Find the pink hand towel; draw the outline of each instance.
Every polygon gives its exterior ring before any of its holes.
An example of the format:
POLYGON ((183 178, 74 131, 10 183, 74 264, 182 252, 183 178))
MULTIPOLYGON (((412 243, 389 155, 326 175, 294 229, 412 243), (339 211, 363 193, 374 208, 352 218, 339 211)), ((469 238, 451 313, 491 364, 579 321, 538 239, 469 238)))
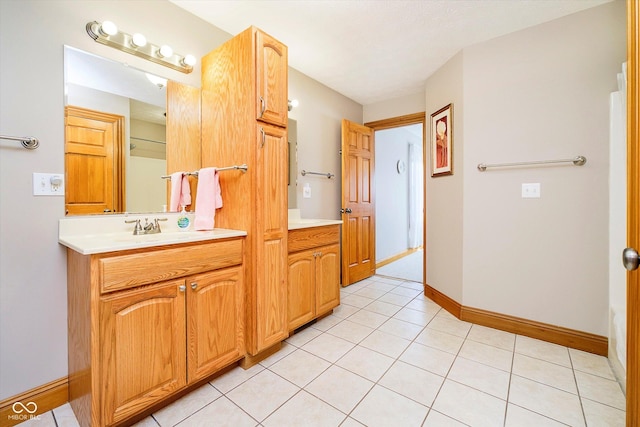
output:
POLYGON ((196 205, 194 225, 194 230, 214 230, 214 225, 215 209, 223 207, 221 192, 219 181, 219 174, 214 167, 200 169, 198 176, 198 183, 196 199, 196 205))
POLYGON ((169 212, 179 212, 182 206, 186 206, 191 204, 191 195, 188 177, 185 172, 176 172, 171 175, 171 194, 169 212))

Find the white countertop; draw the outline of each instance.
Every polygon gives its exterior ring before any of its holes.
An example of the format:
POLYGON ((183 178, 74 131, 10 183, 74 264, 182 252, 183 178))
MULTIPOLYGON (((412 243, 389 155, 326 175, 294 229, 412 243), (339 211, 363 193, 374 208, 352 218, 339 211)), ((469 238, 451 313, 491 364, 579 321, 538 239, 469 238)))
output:
POLYGON ((291 230, 307 228, 324 226, 333 225, 339 225, 343 223, 343 220, 318 219, 311 219, 301 218, 300 209, 288 209, 288 230, 291 230))
POLYGON ((343 221, 339 220, 312 219, 299 219, 297 220, 289 220, 288 226, 288 230, 303 229, 303 228, 318 227, 332 225, 339 225, 343 223, 343 221))
MULTIPOLYGON (((192 227, 186 231, 180 230, 177 226, 178 213, 125 214, 75 216, 59 219, 59 243, 80 253, 85 255, 150 247, 246 236, 247 232, 242 230, 216 229, 209 231, 194 231, 192 227), (151 222, 156 218, 168 218, 160 223, 162 233, 143 235, 133 235, 134 224, 124 222, 141 218, 141 224, 145 225, 145 217, 151 222)), ((288 229, 292 230, 342 224, 342 220, 314 219, 301 219, 295 211, 288 219, 288 229)), ((194 213, 187 214, 193 225, 194 213)))
MULTIPOLYGON (((134 214, 100 215, 69 217, 59 220, 59 243, 80 253, 85 255, 166 245, 221 239, 246 236, 246 232, 241 230, 219 229, 208 231, 195 231, 191 228, 185 231, 180 230, 177 226, 178 213, 158 213, 156 214, 134 214), (126 224, 124 220, 131 220, 142 219, 141 224, 145 224, 145 217, 151 222, 155 218, 167 218, 167 221, 160 222, 162 233, 143 235, 133 235, 134 224, 126 224)), ((193 214, 188 214, 193 224, 193 214)))

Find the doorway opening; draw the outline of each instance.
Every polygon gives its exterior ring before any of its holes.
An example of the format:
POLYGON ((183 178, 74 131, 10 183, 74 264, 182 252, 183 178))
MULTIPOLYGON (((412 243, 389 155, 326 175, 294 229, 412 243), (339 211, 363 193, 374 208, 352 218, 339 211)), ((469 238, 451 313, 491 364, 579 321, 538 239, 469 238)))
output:
POLYGON ((425 113, 418 113, 364 124, 375 131, 375 143, 376 172, 375 176, 376 196, 376 274, 424 283, 425 277, 425 262, 424 245, 425 227, 424 194, 425 172, 425 113))

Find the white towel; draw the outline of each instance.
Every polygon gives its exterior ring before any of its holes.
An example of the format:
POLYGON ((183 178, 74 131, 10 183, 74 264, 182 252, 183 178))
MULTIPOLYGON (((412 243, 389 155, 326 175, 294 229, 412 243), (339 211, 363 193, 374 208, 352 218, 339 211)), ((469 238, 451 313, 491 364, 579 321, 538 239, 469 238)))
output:
POLYGON ((176 172, 171 175, 171 194, 169 212, 179 212, 182 206, 186 206, 192 204, 189 180, 185 172, 176 172))
POLYGON ((214 225, 215 209, 221 208, 223 204, 221 195, 221 191, 219 181, 219 174, 214 166, 208 168, 204 168, 199 171, 198 178, 194 226, 194 230, 214 230, 214 225))

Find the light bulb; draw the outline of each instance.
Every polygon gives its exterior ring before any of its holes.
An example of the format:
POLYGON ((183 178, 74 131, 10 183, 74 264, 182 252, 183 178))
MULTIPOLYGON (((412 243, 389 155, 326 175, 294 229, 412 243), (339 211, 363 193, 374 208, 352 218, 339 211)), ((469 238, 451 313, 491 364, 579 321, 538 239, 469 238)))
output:
POLYGON ((147 42, 146 37, 143 35, 139 33, 135 33, 132 37, 131 43, 135 48, 142 47, 146 46, 147 42))
POLYGON ((163 58, 170 57, 173 55, 173 50, 170 46, 166 45, 162 45, 164 46, 161 46, 158 52, 159 56, 163 58))
POLYGON ((299 106, 299 101, 296 99, 292 100, 291 99, 291 104, 293 108, 295 108, 299 106))
POLYGON ((118 30, 117 26, 112 22, 110 21, 104 21, 101 25, 99 29, 100 32, 105 36, 112 36, 116 34, 117 34, 118 30))
POLYGON ((189 66, 191 67, 195 65, 196 64, 196 60, 195 56, 188 54, 181 61, 184 66, 189 66))

